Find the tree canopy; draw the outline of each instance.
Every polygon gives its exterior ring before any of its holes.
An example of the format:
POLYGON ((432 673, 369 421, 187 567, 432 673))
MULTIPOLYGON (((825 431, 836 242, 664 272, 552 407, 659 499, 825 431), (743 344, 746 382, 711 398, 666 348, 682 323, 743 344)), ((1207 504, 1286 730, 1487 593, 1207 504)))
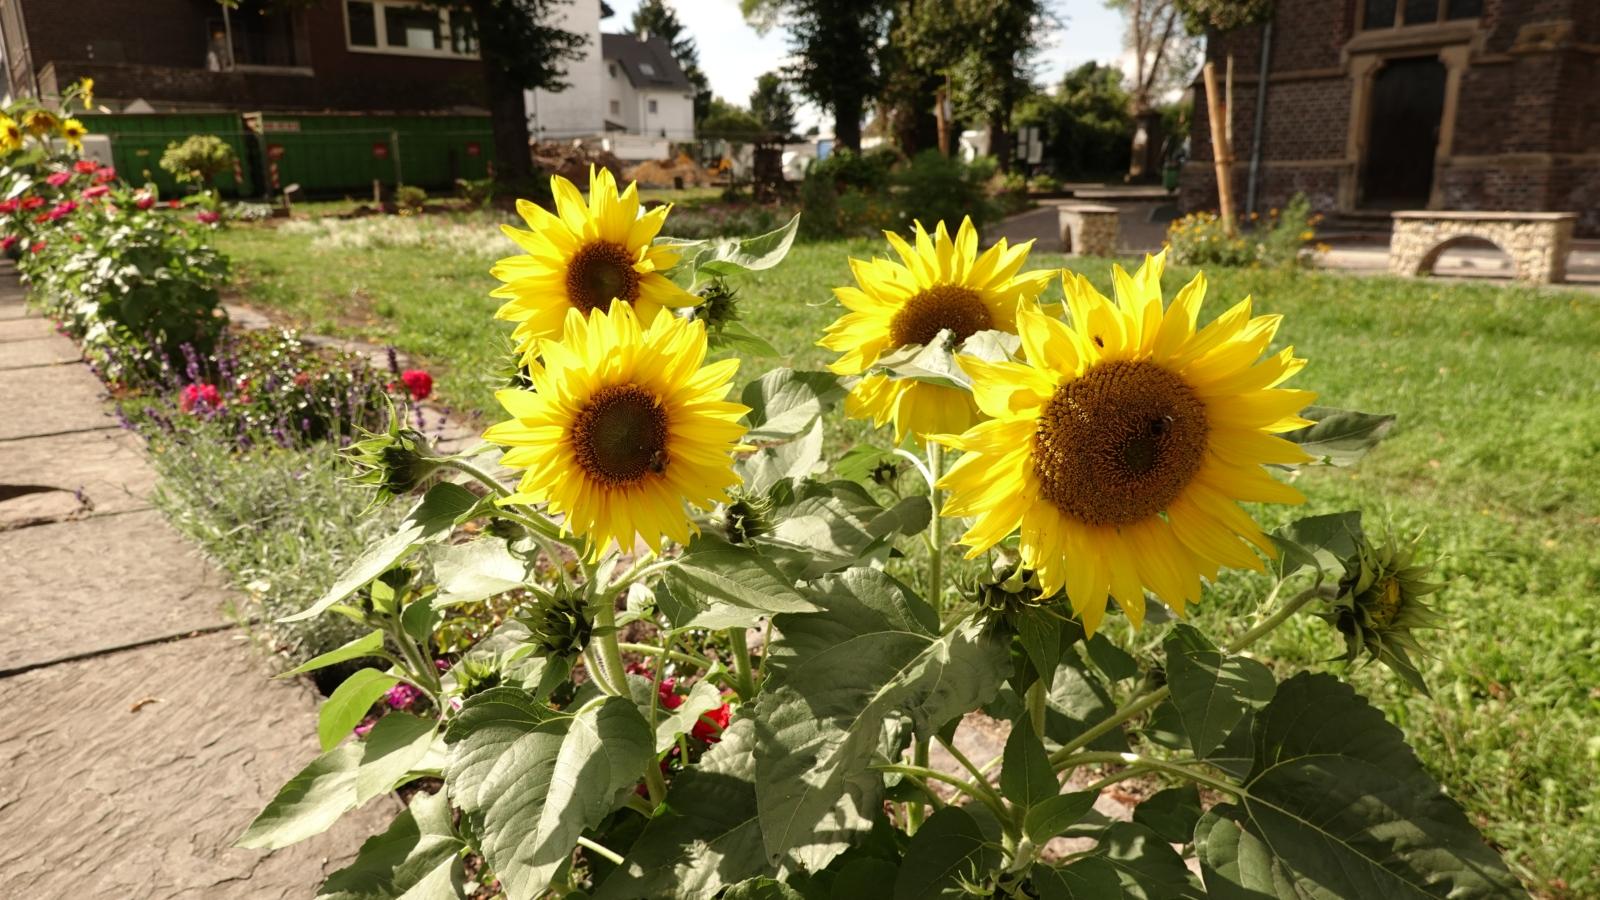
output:
POLYGON ((758 77, 756 90, 750 95, 750 112, 762 129, 768 132, 785 135, 793 134, 797 127, 793 98, 786 83, 778 73, 768 72, 758 77))
POLYGON ((631 21, 632 29, 636 34, 648 34, 661 37, 668 42, 673 57, 695 89, 694 112, 696 124, 701 124, 710 111, 712 98, 708 78, 700 67, 696 40, 686 32, 686 28, 678 18, 676 12, 665 4, 664 0, 644 0, 633 14, 631 21))
POLYGON ((882 81, 877 56, 887 30, 889 4, 884 0, 741 0, 741 8, 747 20, 762 31, 781 21, 788 25, 796 61, 787 74, 800 93, 834 115, 836 139, 840 146, 859 150, 863 118, 870 98, 875 97, 882 81))

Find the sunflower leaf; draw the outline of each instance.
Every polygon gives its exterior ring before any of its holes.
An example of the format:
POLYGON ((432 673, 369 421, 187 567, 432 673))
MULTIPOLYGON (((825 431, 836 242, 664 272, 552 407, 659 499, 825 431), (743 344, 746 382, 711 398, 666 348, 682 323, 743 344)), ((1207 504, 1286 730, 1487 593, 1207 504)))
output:
POLYGON ((747 418, 751 428, 744 439, 754 442, 765 442, 791 440, 808 432, 814 423, 843 398, 844 392, 836 376, 827 372, 798 370, 784 368, 773 370, 747 385, 741 393, 740 401, 750 409, 747 418))
POLYGON ((1355 557, 1363 539, 1361 511, 1342 512, 1301 518, 1272 533, 1271 538, 1281 552, 1277 564, 1279 578, 1287 578, 1309 568, 1316 572, 1318 581, 1330 576, 1336 579, 1342 575, 1345 561, 1355 557))
POLYGON ((675 628, 698 627, 735 627, 740 623, 753 624, 758 617, 779 613, 813 612, 817 607, 802 596, 773 562, 748 547, 729 544, 708 534, 702 534, 691 542, 686 553, 663 576, 672 607, 663 609, 675 628))
POLYGON ((883 777, 871 768, 886 721, 905 716, 919 734, 927 734, 993 697, 1010 670, 1009 652, 1005 643, 970 622, 942 634, 932 610, 906 587, 879 570, 858 567, 823 579, 808 593, 823 610, 815 614, 779 616, 775 623, 781 638, 773 644, 767 660, 768 679, 756 709, 756 781, 761 827, 768 860, 775 863, 792 856, 805 868, 820 869, 848 846, 853 836, 866 832, 883 790, 883 777))
POLYGON ((318 900, 449 900, 466 895, 462 851, 466 846, 451 826, 451 811, 444 793, 419 792, 412 798, 409 808, 397 816, 386 831, 365 840, 352 864, 329 875, 318 895, 318 900))
POLYGON ((959 898, 971 895, 963 889, 963 883, 981 883, 1001 862, 1000 848, 989 843, 978 823, 968 811, 959 807, 949 806, 934 812, 911 838, 894 884, 893 900, 930 900, 934 898, 959 898))
POLYGON ((1397 418, 1394 414, 1372 414, 1320 406, 1311 406, 1302 411, 1302 416, 1313 421, 1312 425, 1282 434, 1281 437, 1299 444, 1303 450, 1325 465, 1344 467, 1353 465, 1392 430, 1397 418))
POLYGON ((350 742, 321 754, 286 783, 237 840, 235 846, 240 848, 272 850, 282 848, 324 832, 345 813, 357 807, 356 786, 357 769, 363 752, 360 743, 350 742))
POLYGON ((1346 684, 1331 675, 1302 673, 1282 683, 1272 701, 1256 714, 1252 732, 1253 764, 1240 786, 1239 803, 1215 806, 1196 826, 1195 839, 1208 895, 1220 898, 1303 900, 1307 896, 1496 898, 1526 895, 1497 853, 1486 844, 1455 801, 1446 796, 1404 742, 1403 734, 1346 684))
POLYGON ((1222 743, 1245 712, 1270 700, 1277 685, 1270 671, 1260 663, 1245 657, 1225 657, 1197 628, 1181 623, 1171 630, 1165 642, 1167 664, 1166 673, 1171 692, 1170 702, 1176 711, 1189 745, 1197 756, 1205 758, 1222 743))

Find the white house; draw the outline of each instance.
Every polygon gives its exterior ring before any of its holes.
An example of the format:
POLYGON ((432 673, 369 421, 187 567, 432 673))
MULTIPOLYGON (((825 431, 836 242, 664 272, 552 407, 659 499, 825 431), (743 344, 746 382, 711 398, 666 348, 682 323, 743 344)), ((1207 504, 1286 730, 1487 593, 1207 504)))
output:
POLYGON ((536 140, 596 140, 624 161, 666 157, 671 144, 694 141, 694 88, 671 54, 669 43, 657 36, 601 33, 600 20, 611 13, 601 2, 581 2, 558 7, 561 28, 591 36, 581 59, 569 64, 565 80, 571 85, 561 92, 529 91, 524 95, 532 133, 536 140))

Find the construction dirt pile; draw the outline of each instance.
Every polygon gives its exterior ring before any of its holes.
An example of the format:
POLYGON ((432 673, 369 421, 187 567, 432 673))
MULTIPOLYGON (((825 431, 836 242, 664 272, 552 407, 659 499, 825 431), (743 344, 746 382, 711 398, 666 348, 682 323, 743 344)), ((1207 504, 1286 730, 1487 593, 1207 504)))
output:
POLYGON ((696 163, 687 155, 679 154, 674 160, 649 160, 639 164, 626 173, 626 179, 638 182, 640 186, 662 188, 704 186, 714 184, 714 174, 696 163))
POLYGON ((578 184, 588 184, 590 166, 608 169, 620 180, 623 175, 624 163, 609 152, 597 147, 589 147, 579 143, 553 142, 538 142, 532 148, 534 163, 544 173, 559 175, 578 184))

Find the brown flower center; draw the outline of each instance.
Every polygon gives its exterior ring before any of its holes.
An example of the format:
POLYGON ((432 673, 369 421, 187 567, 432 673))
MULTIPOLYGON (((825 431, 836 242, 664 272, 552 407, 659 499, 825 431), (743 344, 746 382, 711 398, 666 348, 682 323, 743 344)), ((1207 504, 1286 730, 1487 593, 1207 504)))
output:
POLYGON ((580 248, 568 264, 566 283, 569 297, 573 305, 586 315, 594 309, 608 310, 613 299, 619 299, 631 303, 639 298, 639 275, 634 268, 634 259, 622 245, 604 241, 593 241, 580 248))
POLYGON ((953 285, 937 285, 912 296, 893 317, 890 324, 890 337, 896 347, 929 343, 944 329, 952 331, 954 343, 958 344, 975 333, 990 328, 992 323, 989 309, 978 293, 964 287, 953 285))
POLYGON ((668 423, 666 414, 655 396, 637 384, 607 385, 596 391, 575 418, 570 431, 570 440, 579 465, 592 479, 617 487, 634 483, 651 473, 660 474, 667 464, 668 423))
POLYGON ((1132 524, 1161 512, 1179 495, 1200 468, 1207 444, 1208 428, 1204 404, 1181 378, 1154 362, 1112 361, 1098 364, 1080 378, 1059 386, 1038 420, 1033 465, 1043 495, 1067 516, 1093 526, 1132 524))

